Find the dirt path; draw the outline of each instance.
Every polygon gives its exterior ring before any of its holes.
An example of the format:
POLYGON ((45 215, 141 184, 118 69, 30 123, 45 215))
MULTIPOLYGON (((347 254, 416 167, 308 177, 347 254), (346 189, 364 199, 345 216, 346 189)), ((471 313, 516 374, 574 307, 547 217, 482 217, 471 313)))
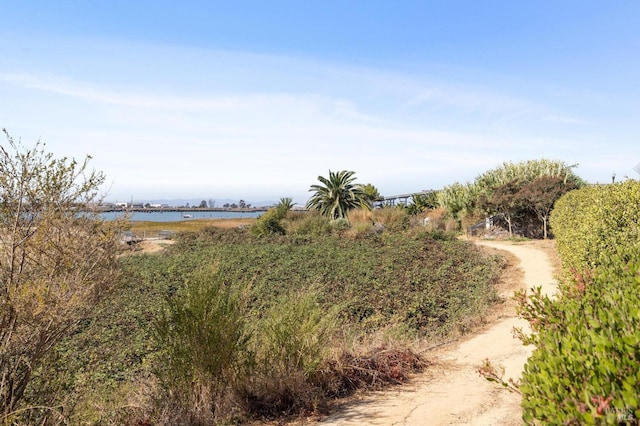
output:
MULTIPOLYGON (((477 369, 487 357, 496 365, 504 365, 506 378, 518 378, 532 348, 522 346, 521 342, 512 336, 512 328, 517 327, 527 328, 527 323, 518 318, 512 307, 499 321, 475 335, 437 353, 435 365, 431 366, 426 373, 416 378, 409 384, 391 391, 375 393, 344 407, 338 412, 321 422, 322 426, 381 425, 521 425, 520 396, 505 390, 479 376, 477 369)), ((525 272, 522 287, 542 286, 544 293, 553 294, 555 289, 552 266, 546 254, 541 250, 528 243, 478 242, 478 244, 511 252, 520 260, 520 268, 525 272)))

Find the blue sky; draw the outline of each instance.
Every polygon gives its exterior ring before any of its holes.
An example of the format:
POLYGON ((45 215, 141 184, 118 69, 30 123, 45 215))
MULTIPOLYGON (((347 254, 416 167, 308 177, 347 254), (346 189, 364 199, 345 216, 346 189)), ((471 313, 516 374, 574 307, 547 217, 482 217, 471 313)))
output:
POLYGON ((440 188, 455 181, 465 182, 503 162, 549 158, 579 165, 575 171, 590 182, 608 182, 615 171, 618 180, 637 176, 632 167, 640 162, 640 1, 561 1, 256 1, 24 1, 2 1, 0 32, 0 125, 28 146, 40 138, 55 155, 81 158, 91 154, 93 167, 106 173, 108 198, 121 201, 166 198, 273 200, 288 196, 303 205, 317 176, 344 169, 355 171, 359 182, 375 184, 384 196, 440 188))

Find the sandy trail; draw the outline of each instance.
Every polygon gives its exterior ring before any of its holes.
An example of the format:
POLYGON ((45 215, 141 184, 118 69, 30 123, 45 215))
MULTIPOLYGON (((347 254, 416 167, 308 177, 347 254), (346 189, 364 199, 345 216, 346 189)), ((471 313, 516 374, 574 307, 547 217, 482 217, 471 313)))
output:
MULTIPOLYGON (((505 366, 505 378, 519 378, 524 365, 533 348, 523 346, 520 341, 513 337, 512 330, 515 326, 527 330, 528 324, 517 317, 514 309, 510 308, 509 312, 498 321, 479 333, 441 351, 426 373, 415 378, 411 383, 391 391, 375 393, 342 407, 340 411, 320 422, 323 426, 384 425, 521 425, 520 395, 507 391, 479 376, 477 372, 484 359, 489 358, 494 365, 505 366)), ((524 272, 524 282, 520 288, 542 286, 543 293, 553 294, 556 287, 551 264, 545 252, 526 243, 515 244, 507 242, 483 242, 477 244, 511 252, 521 261, 519 266, 524 272)), ((512 296, 512 292, 504 296, 512 296)))

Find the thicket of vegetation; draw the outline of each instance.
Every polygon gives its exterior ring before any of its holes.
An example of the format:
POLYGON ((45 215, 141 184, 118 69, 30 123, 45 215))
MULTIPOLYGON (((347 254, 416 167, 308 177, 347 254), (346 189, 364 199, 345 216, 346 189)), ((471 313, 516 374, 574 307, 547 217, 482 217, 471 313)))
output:
POLYGON ((91 203, 97 201, 96 191, 104 179, 103 175, 88 169, 88 159, 81 163, 47 153, 39 142, 31 150, 15 142, 5 130, 7 142, 0 149, 0 422, 7 424, 42 424, 43 419, 59 419, 61 414, 57 395, 46 391, 51 379, 50 371, 43 365, 60 342, 73 333, 79 323, 92 314, 92 310, 107 294, 117 275, 116 255, 118 250, 118 237, 119 223, 101 221, 97 213, 90 210, 91 203), (35 394, 39 403, 32 404, 35 394))
POLYGON ((565 270, 557 297, 553 300, 536 293, 527 297, 519 295, 522 314, 531 324, 534 332, 524 342, 536 344, 536 349, 526 364, 520 388, 523 395, 524 421, 533 424, 637 424, 640 414, 640 215, 640 182, 628 181, 612 185, 592 186, 568 193, 559 200, 551 216, 551 221, 565 270))
POLYGON ((358 224, 358 213, 354 211, 348 229, 336 229, 335 222, 319 215, 289 212, 279 224, 286 232, 256 233, 248 229, 210 229, 182 234, 171 248, 157 255, 139 254, 121 257, 122 281, 110 298, 99 305, 90 318, 49 357, 43 369, 49 376, 46 389, 35 386, 27 402, 37 404, 42 391, 54 395, 71 423, 205 424, 324 412, 332 400, 361 388, 401 382, 426 364, 409 348, 410 339, 420 336, 435 341, 470 331, 497 300, 494 284, 502 264, 500 258, 488 257, 470 244, 443 233, 430 233, 410 226, 404 210, 390 209, 388 213, 378 212, 376 228, 367 211, 361 214, 369 230, 358 224))
POLYGON ((570 190, 584 186, 585 182, 572 171, 573 167, 561 161, 542 159, 515 163, 507 163, 481 174, 471 183, 462 184, 457 182, 446 187, 438 193, 438 203, 462 226, 469 225, 490 216, 494 216, 505 223, 510 235, 517 233, 523 236, 548 238, 548 220, 556 200, 562 195, 570 190))

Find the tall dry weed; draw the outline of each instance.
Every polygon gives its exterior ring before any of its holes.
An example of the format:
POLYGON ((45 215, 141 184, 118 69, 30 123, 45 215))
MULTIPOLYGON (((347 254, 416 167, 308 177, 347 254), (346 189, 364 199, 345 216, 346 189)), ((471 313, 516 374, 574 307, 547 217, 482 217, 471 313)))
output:
POLYGON ((384 208, 372 210, 372 218, 375 224, 381 225, 385 230, 396 231, 407 229, 410 223, 410 219, 408 214, 405 209, 396 207, 386 207, 384 208))
POLYGON ((162 387, 167 391, 169 403, 173 400, 185 411, 181 417, 189 418, 189 424, 198 425, 209 424, 226 415, 225 403, 232 386, 237 380, 242 371, 243 359, 246 355, 247 337, 245 333, 245 322, 240 295, 222 280, 215 271, 205 271, 192 277, 174 296, 167 299, 165 311, 157 321, 154 335, 158 346, 161 350, 159 367, 157 373, 162 387))

